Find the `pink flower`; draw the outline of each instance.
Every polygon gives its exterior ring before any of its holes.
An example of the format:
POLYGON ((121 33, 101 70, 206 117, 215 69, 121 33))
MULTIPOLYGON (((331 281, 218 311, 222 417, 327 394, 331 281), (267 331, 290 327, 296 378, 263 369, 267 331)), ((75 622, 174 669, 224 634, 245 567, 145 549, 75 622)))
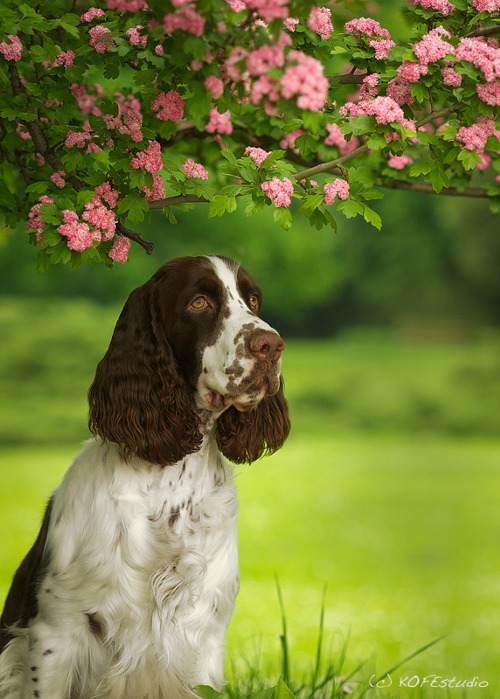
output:
POLYGON ((285 19, 288 15, 288 4, 289 0, 246 0, 245 4, 248 9, 255 10, 267 23, 279 18, 285 19))
POLYGON ((60 171, 55 172, 50 176, 50 180, 59 188, 64 188, 66 184, 64 178, 66 174, 64 170, 60 170, 60 171))
POLYGON ((441 69, 441 73, 443 77, 444 84, 450 86, 454 87, 458 87, 461 85, 463 76, 459 73, 456 72, 452 66, 448 66, 441 69))
POLYGON ((413 46, 413 50, 422 65, 437 61, 443 58, 449 53, 454 52, 454 46, 441 38, 441 35, 449 36, 449 33, 441 27, 431 30, 418 42, 413 46))
POLYGON ((359 98, 374 97, 378 95, 378 84, 381 76, 377 73, 371 73, 363 78, 363 81, 359 93, 359 98))
POLYGON ((318 111, 322 109, 327 99, 329 83, 323 72, 323 66, 320 61, 297 50, 293 50, 288 53, 287 61, 293 63, 286 68, 281 80, 281 95, 288 100, 297 94, 297 105, 301 110, 318 111))
POLYGON ((286 33, 282 32, 280 38, 285 37, 285 41, 279 41, 273 45, 264 45, 249 53, 247 59, 247 66, 248 74, 252 76, 261 76, 267 73, 271 69, 275 67, 282 67, 285 61, 284 52, 284 46, 290 44, 291 40, 286 33))
POLYGON ((409 155, 405 154, 399 155, 395 155, 391 153, 388 162, 388 166, 394 169, 399 170, 405 169, 404 167, 413 163, 413 159, 409 155))
POLYGON ((70 250, 81 252, 92 246, 94 242, 94 238, 88 225, 79 221, 78 216, 75 212, 68 210, 63 210, 64 223, 60 225, 57 229, 59 233, 67 238, 67 245, 70 250))
POLYGON ((272 202, 275 207, 288 207, 291 203, 291 197, 294 191, 293 183, 286 177, 281 180, 277 177, 273 177, 271 181, 266 181, 261 184, 261 188, 272 202))
POLYGON ((162 45, 161 44, 157 44, 155 47, 154 51, 156 55, 161 56, 165 55, 164 54, 164 49, 162 45))
POLYGON ((214 75, 210 75, 205 79, 204 84, 207 90, 211 93, 213 98, 216 99, 220 98, 222 96, 224 89, 224 84, 222 80, 214 75))
POLYGON ((420 62, 411 62, 405 59, 398 68, 397 71, 397 76, 408 83, 412 83, 419 82, 422 75, 426 75, 428 73, 428 69, 427 65, 420 62))
POLYGON ((460 60, 468 61, 477 68, 481 70, 486 81, 489 82, 500 78, 500 48, 496 45, 488 43, 483 37, 474 37, 470 38, 465 38, 461 39, 454 55, 460 60))
POLYGON ((18 37, 8 33, 7 37, 10 41, 10 44, 5 41, 0 42, 0 51, 3 55, 6 60, 18 61, 21 60, 24 47, 18 37))
POLYGON ((108 256, 115 261, 121 263, 125 263, 128 258, 128 254, 130 246, 130 239, 122 236, 116 238, 114 242, 111 250, 108 256))
POLYGON ((492 106, 500 106, 500 79, 498 80, 489 82, 485 84, 476 84, 476 91, 479 97, 483 102, 492 106))
POLYGON ((299 24, 299 19, 289 17, 284 20, 283 24, 285 28, 289 31, 293 33, 296 29, 299 24))
POLYGON ((209 121, 206 127, 207 133, 230 134, 233 132, 233 127, 230 120, 231 115, 229 109, 222 113, 220 113, 216 108, 212 108, 210 111, 209 121))
POLYGON ((408 129, 415 130, 415 125, 413 121, 405 118, 401 108, 391 97, 385 96, 378 96, 372 100, 366 99, 361 101, 356 104, 348 102, 339 109, 341 116, 348 116, 352 118, 365 114, 366 115, 374 116, 377 123, 382 124, 398 123, 408 129))
POLYGON ((280 142, 280 147, 286 149, 292 149, 295 147, 295 143, 298 138, 306 132, 300 129, 295 130, 284 134, 280 142))
POLYGON ((226 0, 227 3, 230 7, 232 11, 236 12, 240 12, 246 9, 246 4, 245 0, 226 0))
POLYGON ((165 34, 170 34, 178 30, 182 30, 199 37, 203 35, 205 20, 202 15, 197 12, 191 5, 187 5, 178 9, 175 13, 168 13, 164 15, 163 25, 165 34))
POLYGON ((35 232, 37 241, 39 241, 43 233, 46 224, 43 220, 41 210, 44 204, 53 203, 53 199, 45 195, 41 195, 38 202, 32 207, 28 215, 27 230, 35 232))
POLYGON ((339 126, 336 124, 327 124, 326 127, 328 134, 324 142, 326 146, 335 146, 338 148, 341 155, 347 154, 352 151, 360 145, 359 141, 356 137, 352 137, 348 142, 341 132, 339 126))
POLYGON ((126 99, 123 95, 119 94, 116 97, 116 102, 118 106, 118 116, 107 114, 103 115, 103 119, 108 129, 117 129, 122 135, 129 135, 134 142, 139 142, 143 140, 142 125, 143 118, 141 112, 141 104, 138 99, 129 94, 126 99))
POLYGON ((115 46, 112 38, 111 31, 109 28, 98 25, 89 29, 88 31, 90 38, 90 46, 94 47, 97 53, 104 53, 110 50, 115 46))
POLYGON ((385 60, 387 59, 391 49, 396 45, 395 42, 390 39, 370 39, 368 42, 371 48, 375 49, 375 56, 376 60, 385 60))
POLYGON ((493 12, 500 11, 500 0, 472 0, 472 6, 479 12, 493 12))
POLYGON ((73 65, 75 54, 72 50, 66 52, 62 51, 56 58, 53 65, 57 67, 58 66, 63 66, 66 68, 71 68, 73 65))
POLYGON ((16 128, 16 132, 21 138, 22 139, 26 141, 31 140, 31 136, 28 131, 23 130, 25 129, 24 124, 18 123, 16 128))
POLYGON ((466 149, 478 152, 480 155, 484 152, 487 140, 491 136, 495 134, 496 127, 494 119, 484 116, 480 116, 477 122, 468 127, 463 126, 457 131, 456 140, 464 144, 463 147, 466 149))
POLYGON ((104 200, 112 209, 116 207, 119 196, 119 192, 111 187, 111 184, 108 182, 104 182, 104 183, 95 188, 95 196, 104 200))
POLYGON ((183 118, 184 114, 184 102, 177 91, 169 91, 168 93, 162 92, 158 93, 151 105, 152 111, 157 112, 156 117, 161 120, 166 121, 177 121, 183 118))
POLYGON ((193 159, 188 159, 181 167, 184 172, 188 178, 196 178, 206 180, 208 180, 209 174, 203 165, 194 162, 193 159))
POLYGON ((114 212, 105 206, 100 197, 96 195, 93 200, 85 205, 85 209, 82 215, 82 219, 93 226, 93 234, 94 240, 103 241, 111 239, 115 233, 117 221, 114 212))
POLYGON ((148 6, 145 0, 105 0, 107 5, 111 9, 117 9, 123 12, 127 11, 130 12, 136 12, 148 6))
POLYGON ((65 143, 65 147, 70 148, 75 147, 82 148, 90 141, 93 139, 93 131, 88 121, 85 121, 83 128, 83 132, 69 131, 66 138, 65 143))
POLYGON ((346 200, 349 196, 349 183, 345 180, 341 178, 337 178, 332 182, 325 184, 323 189, 324 195, 324 200, 325 204, 329 205, 334 203, 336 196, 337 196, 342 200, 346 200))
POLYGON ((89 22, 96 18, 101 18, 105 16, 105 12, 101 9, 95 8, 90 8, 88 11, 80 16, 80 21, 83 23, 89 22))
POLYGON ((390 39, 390 34, 388 30, 381 27, 381 25, 376 20, 369 18, 361 17, 348 21, 345 25, 345 30, 347 33, 351 33, 359 35, 376 36, 381 37, 386 39, 390 39))
POLYGON ((272 151, 265 151, 264 149, 256 147, 251 147, 249 145, 245 150, 243 155, 248 156, 256 163, 257 167, 260 167, 266 158, 270 155, 272 151))
POLYGON ((145 150, 137 153, 135 157, 131 161, 131 165, 133 169, 143 169, 151 173, 155 173, 160 172, 163 168, 163 163, 161 153, 161 146, 159 142, 152 140, 145 150))
POLYGON ((443 16, 447 16, 454 11, 455 7, 447 0, 413 0, 413 3, 427 9, 439 11, 443 16))
POLYGON ((386 90, 386 95, 394 100, 398 105, 402 106, 406 104, 410 105, 414 102, 414 98, 411 92, 411 83, 397 75, 388 82, 386 90))
POLYGON ((135 27, 127 29, 126 33, 129 38, 129 43, 132 45, 145 47, 147 43, 147 35, 140 35, 140 30, 143 30, 143 25, 140 24, 135 27))
POLYGON ((331 10, 326 7, 312 7, 308 20, 307 25, 310 30, 319 34, 321 38, 325 40, 329 39, 334 30, 331 20, 331 10))
POLYGON ((165 198, 165 185, 162 177, 158 173, 153 173, 153 186, 151 190, 146 186, 143 186, 142 190, 145 194, 146 200, 150 202, 159 200, 165 198))

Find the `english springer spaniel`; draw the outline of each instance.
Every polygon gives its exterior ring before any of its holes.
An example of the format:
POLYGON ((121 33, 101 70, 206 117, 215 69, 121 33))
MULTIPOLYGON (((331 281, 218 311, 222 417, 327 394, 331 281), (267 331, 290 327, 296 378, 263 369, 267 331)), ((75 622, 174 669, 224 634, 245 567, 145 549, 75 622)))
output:
POLYGON ((225 635, 239 585, 236 523, 238 506, 232 471, 220 453, 237 463, 250 462, 281 447, 291 427, 281 381, 281 355, 285 344, 277 333, 259 317, 262 294, 250 276, 231 259, 215 257, 180 257, 164 265, 148 282, 131 293, 117 322, 108 351, 99 364, 89 394, 91 430, 94 436, 83 448, 49 502, 38 538, 16 573, 0 623, 0 699, 172 699, 195 696, 193 688, 200 684, 222 688, 225 635))

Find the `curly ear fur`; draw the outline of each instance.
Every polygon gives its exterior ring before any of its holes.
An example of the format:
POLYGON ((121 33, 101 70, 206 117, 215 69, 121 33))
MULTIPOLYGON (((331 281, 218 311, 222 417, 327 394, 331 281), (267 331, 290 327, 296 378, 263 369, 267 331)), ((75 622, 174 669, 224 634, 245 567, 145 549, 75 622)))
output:
POLYGON ((218 418, 216 437, 218 446, 222 453, 231 461, 235 463, 250 463, 267 454, 271 454, 278 450, 284 443, 290 431, 290 422, 287 403, 283 390, 283 380, 281 380, 279 392, 273 396, 265 397, 256 408, 246 412, 241 412, 232 406, 218 418))
POLYGON ((97 367, 94 381, 89 390, 89 427, 94 434, 100 435, 102 439, 120 444, 128 458, 135 455, 149 462, 163 465, 172 464, 198 449, 202 440, 192 392, 177 370, 176 363, 159 319, 156 283, 150 281, 130 294, 116 325, 109 349, 97 367))

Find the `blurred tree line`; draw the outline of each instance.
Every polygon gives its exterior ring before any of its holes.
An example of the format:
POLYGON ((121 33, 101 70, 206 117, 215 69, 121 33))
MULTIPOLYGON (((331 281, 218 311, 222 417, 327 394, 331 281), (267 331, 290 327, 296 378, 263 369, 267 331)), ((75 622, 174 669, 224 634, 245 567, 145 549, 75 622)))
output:
POLYGON ((87 265, 77 270, 56 267, 43 274, 36 272, 35 250, 29 245, 23 229, 0 237, 0 294, 13 296, 84 297, 103 303, 122 303, 132 288, 143 282, 168 258, 186 254, 226 254, 238 260, 256 277, 265 294, 264 316, 289 336, 331 336, 346 328, 359 325, 388 326, 428 322, 467 329, 500 325, 500 239, 497 221, 482 201, 393 192, 386 199, 376 203, 385 223, 380 233, 358 219, 342 223, 336 235, 329 229, 318 231, 305 222, 284 233, 266 212, 249 219, 237 214, 221 219, 207 219, 205 204, 199 204, 187 214, 180 214, 178 226, 169 225, 161 214, 155 214, 141 232, 156 243, 151 257, 139 250, 125 266, 117 265, 111 270, 87 265))

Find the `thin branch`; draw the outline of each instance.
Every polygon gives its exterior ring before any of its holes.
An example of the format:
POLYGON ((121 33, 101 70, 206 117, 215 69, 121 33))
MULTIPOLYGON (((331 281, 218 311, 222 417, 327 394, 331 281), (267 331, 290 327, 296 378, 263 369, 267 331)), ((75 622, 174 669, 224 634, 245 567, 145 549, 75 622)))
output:
POLYGON ((173 205, 189 203, 209 203, 209 199, 192 194, 187 194, 185 195, 178 195, 163 199, 151 202, 149 207, 152 209, 156 209, 165 208, 173 205))
POLYGON ((466 38, 470 38, 480 36, 489 36, 494 35, 500 33, 500 25, 494 26, 485 27, 477 29, 470 33, 464 36, 466 38))
POLYGON ((154 244, 151 242, 146 240, 139 234, 126 228, 122 223, 118 223, 116 227, 117 232, 121 235, 130 239, 135 242, 139 245, 145 250, 148 255, 151 255, 154 249, 154 244))
MULTIPOLYGON (((436 193, 431 184, 420 182, 411 182, 399 180, 391 180, 393 181, 383 182, 378 185, 385 188, 410 191, 422 193, 435 194, 436 193)), ((444 188, 437 194, 441 195, 458 197, 479 198, 488 198, 488 191, 484 188, 467 188, 460 190, 455 187, 447 187, 449 188, 444 188)))
POLYGON ((338 166, 354 158, 367 152, 369 150, 368 145, 364 144, 350 152, 334 160, 325 162, 294 174, 293 177, 299 180, 305 178, 311 177, 318 174, 326 172, 331 172, 338 168, 338 166))
POLYGON ((365 73, 345 74, 333 76, 329 78, 330 80, 340 84, 351 84, 353 85, 362 84, 364 79, 368 74, 368 72, 365 73))

